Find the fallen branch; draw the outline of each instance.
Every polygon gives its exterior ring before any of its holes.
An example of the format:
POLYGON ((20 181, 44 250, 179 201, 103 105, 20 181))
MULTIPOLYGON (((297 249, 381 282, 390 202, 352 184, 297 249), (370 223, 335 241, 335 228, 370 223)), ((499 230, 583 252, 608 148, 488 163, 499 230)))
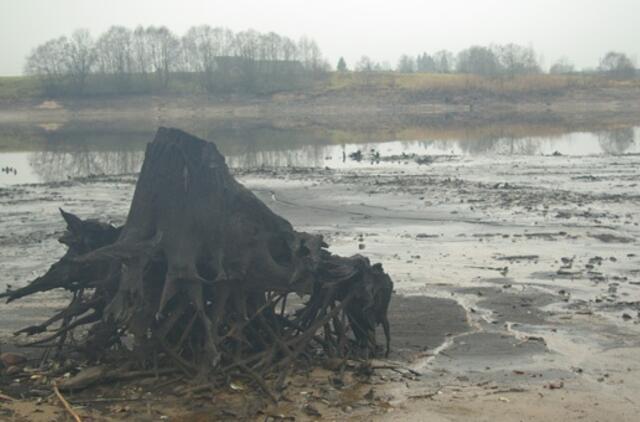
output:
POLYGON ((60 392, 56 383, 53 386, 53 390, 55 394, 69 414, 73 417, 76 422, 82 422, 82 420, 80 416, 76 413, 68 402, 60 392))
POLYGON ((13 397, 0 393, 0 400, 11 401, 15 401, 15 399, 13 397))
POLYGON ((431 399, 436 396, 440 394, 441 392, 438 390, 439 391, 427 393, 415 395, 411 395, 407 397, 410 399, 431 399))

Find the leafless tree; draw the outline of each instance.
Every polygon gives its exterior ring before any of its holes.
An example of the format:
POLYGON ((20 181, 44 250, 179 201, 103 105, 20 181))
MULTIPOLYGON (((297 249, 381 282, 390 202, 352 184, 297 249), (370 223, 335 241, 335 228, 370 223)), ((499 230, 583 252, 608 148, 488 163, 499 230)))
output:
POLYGON ((599 69, 603 73, 610 78, 615 79, 632 79, 636 73, 635 66, 632 60, 625 54, 620 52, 610 51, 601 59, 599 69))
POLYGON ((178 38, 164 26, 158 27, 151 26, 145 29, 147 37, 149 57, 151 65, 162 88, 167 88, 170 78, 171 72, 177 68, 178 62, 180 44, 178 38))
POLYGON ((142 75, 146 79, 147 74, 153 70, 151 69, 150 50, 148 40, 148 35, 144 27, 138 25, 132 34, 132 42, 133 64, 133 72, 142 75))
POLYGON ((498 45, 493 47, 493 50, 498 59, 503 74, 512 77, 519 75, 539 73, 541 70, 534 49, 531 47, 526 47, 515 44, 508 44, 504 45, 498 45))
POLYGON ((346 62, 343 57, 340 57, 336 67, 336 70, 339 72, 344 72, 348 71, 346 62))
POLYGON ((328 63, 323 58, 320 49, 315 41, 306 37, 302 37, 298 43, 298 47, 299 59, 302 63, 305 69, 309 70, 316 74, 324 72, 329 68, 328 63))
POLYGON ((455 67, 455 61, 454 57, 452 53, 446 50, 440 50, 434 54, 433 59, 435 66, 435 72, 440 73, 448 73, 452 72, 455 67))
POLYGON ((218 45, 219 39, 215 29, 207 25, 200 25, 202 26, 193 27, 189 29, 182 39, 183 50, 185 62, 188 70, 200 74, 203 87, 208 91, 213 90, 213 75, 216 68, 216 58, 220 51, 220 46, 218 45))
POLYGON ((52 95, 58 94, 62 90, 67 74, 65 53, 66 55, 68 41, 66 37, 59 37, 46 42, 33 50, 27 58, 25 66, 25 73, 39 78, 47 94, 52 95))
POLYGON ((400 56, 397 67, 397 71, 401 73, 412 73, 416 71, 416 62, 414 58, 405 54, 405 55, 400 56))
POLYGON ((80 94, 84 92, 86 81, 95 63, 96 55, 94 42, 88 30, 84 29, 79 29, 74 32, 66 45, 66 52, 65 57, 67 61, 67 66, 73 89, 75 93, 80 94))
POLYGON ((106 75, 112 75, 117 90, 124 91, 128 89, 133 71, 134 58, 133 51, 133 34, 131 30, 121 26, 113 26, 98 38, 96 45, 96 53, 99 72, 106 75))
POLYGON ((492 50, 486 47, 478 46, 473 46, 462 51, 457 55, 456 68, 459 73, 475 74, 483 76, 494 76, 498 74, 500 68, 498 59, 492 50))
POLYGON ((285 61, 294 61, 298 59, 298 49, 296 43, 288 37, 284 37, 282 41, 282 59, 285 61))
POLYGON ((371 72, 376 70, 376 65, 373 60, 369 57, 365 55, 363 55, 357 62, 355 67, 356 71, 361 72, 371 72))
POLYGON ((430 55, 425 52, 421 55, 418 55, 416 59, 416 64, 417 72, 427 73, 431 73, 435 72, 436 67, 433 59, 430 55))
POLYGON ((87 78, 92 71, 97 74, 91 90, 102 92, 137 90, 149 91, 167 89, 171 76, 178 75, 188 81, 202 81, 201 87, 207 91, 224 90, 228 92, 239 90, 253 92, 292 88, 298 86, 300 82, 311 81, 324 75, 329 66, 315 40, 304 37, 298 42, 273 32, 263 34, 253 30, 242 31, 236 34, 224 28, 204 25, 190 28, 181 40, 165 27, 146 27, 139 26, 132 31, 124 27, 114 26, 100 36, 95 44, 86 30, 76 31, 70 39, 62 37, 48 42, 33 50, 25 63, 25 73, 39 76, 48 93, 77 94, 84 92, 87 78), (113 84, 105 83, 112 80, 113 84))
POLYGON ((552 65, 549 71, 550 74, 569 74, 575 72, 575 66, 571 63, 567 57, 562 57, 556 62, 552 65))

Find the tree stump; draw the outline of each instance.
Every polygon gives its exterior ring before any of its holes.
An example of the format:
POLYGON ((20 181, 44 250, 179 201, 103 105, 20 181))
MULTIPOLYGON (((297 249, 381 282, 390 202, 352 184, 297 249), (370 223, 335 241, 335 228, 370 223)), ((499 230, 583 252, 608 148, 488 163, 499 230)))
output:
POLYGON ((30 345, 55 346, 61 354, 72 349, 91 359, 106 360, 133 354, 144 367, 153 355, 154 365, 176 366, 187 373, 211 379, 234 370, 240 370, 259 378, 268 372, 281 370, 322 350, 326 356, 345 358, 377 354, 375 327, 382 323, 389 350, 389 329, 387 309, 394 285, 380 264, 371 265, 368 259, 360 255, 344 258, 329 253, 321 236, 295 231, 289 222, 274 213, 251 192, 235 180, 215 145, 176 129, 160 128, 153 142, 149 144, 126 222, 121 228, 93 220, 85 220, 61 210, 68 229, 59 241, 68 246, 68 252, 43 275, 24 287, 0 294, 9 301, 60 287, 73 293, 68 306, 45 322, 18 331, 28 335, 42 335, 30 345), (80 341, 69 341, 67 333, 80 328, 80 341), (304 302, 293 304, 286 299, 293 293, 305 298, 304 302))

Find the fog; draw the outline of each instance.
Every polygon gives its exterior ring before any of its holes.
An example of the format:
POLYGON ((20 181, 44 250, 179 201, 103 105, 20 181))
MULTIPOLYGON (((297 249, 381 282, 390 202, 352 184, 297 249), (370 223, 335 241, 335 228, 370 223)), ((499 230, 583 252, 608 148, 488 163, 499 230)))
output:
POLYGON ((380 61, 387 61, 394 66, 401 53, 415 54, 443 49, 458 51, 473 44, 514 43, 533 46, 542 56, 542 65, 548 66, 564 55, 580 68, 597 66, 598 60, 609 50, 623 51, 636 61, 640 51, 640 38, 635 24, 640 13, 640 3, 636 0, 568 0, 560 2, 551 0, 531 0, 515 2, 510 0, 451 0, 444 2, 430 2, 414 0, 380 1, 368 0, 307 2, 291 0, 267 0, 258 2, 246 0, 223 1, 187 0, 139 0, 135 1, 59 0, 54 1, 22 0, 0 0, 0 75, 17 75, 22 73, 25 58, 33 47, 53 37, 68 34, 76 28, 87 28, 95 35, 115 24, 131 27, 138 25, 165 25, 178 34, 184 33, 189 26, 207 23, 213 26, 224 26, 236 31, 252 28, 261 31, 273 31, 295 38, 306 35, 314 38, 332 65, 343 55, 350 67, 363 54, 380 61))

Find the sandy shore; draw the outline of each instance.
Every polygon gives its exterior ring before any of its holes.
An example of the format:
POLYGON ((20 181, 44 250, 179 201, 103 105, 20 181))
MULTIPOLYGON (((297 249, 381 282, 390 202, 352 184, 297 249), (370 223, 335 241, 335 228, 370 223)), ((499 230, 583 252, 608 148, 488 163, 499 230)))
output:
MULTIPOLYGON (((635 421, 640 410, 640 253, 637 246, 640 234, 639 155, 568 157, 539 156, 533 157, 504 156, 477 158, 450 157, 427 166, 389 162, 353 170, 290 169, 242 173, 237 176, 265 202, 301 230, 323 233, 333 252, 348 255, 361 252, 382 263, 397 284, 390 314, 393 336, 391 360, 400 361, 421 376, 382 370, 373 383, 367 400, 368 389, 351 392, 348 403, 308 399, 327 420, 358 420, 503 421, 536 420, 635 421)), ((56 210, 59 206, 84 216, 123 222, 133 190, 135 176, 89 178, 57 183, 16 186, 0 190, 0 286, 21 285, 46 269, 63 252, 55 239, 64 228, 56 210)), ((0 340, 4 350, 14 341, 9 332, 44 317, 66 297, 58 292, 0 307, 0 340)), ((189 420, 190 410, 173 409, 176 420, 189 420)), ((301 420, 310 417, 288 407, 301 420)))

